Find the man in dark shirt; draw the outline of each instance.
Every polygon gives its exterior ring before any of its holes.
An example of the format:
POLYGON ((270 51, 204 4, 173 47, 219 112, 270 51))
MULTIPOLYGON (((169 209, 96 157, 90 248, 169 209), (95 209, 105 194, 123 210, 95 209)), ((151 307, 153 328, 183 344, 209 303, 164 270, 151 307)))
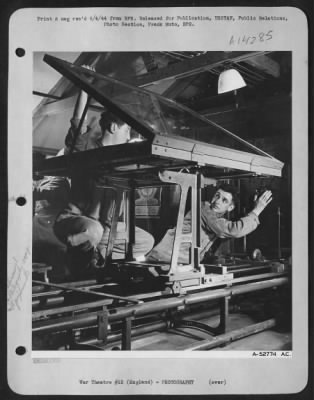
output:
MULTIPOLYGON (((81 174, 75 175, 71 176, 71 185, 70 198, 66 207, 58 216, 54 225, 54 231, 58 239, 67 245, 68 263, 73 275, 79 278, 87 276, 92 268, 102 266, 106 257, 109 234, 115 201, 114 190, 110 188, 107 178, 100 175, 81 174)), ((65 154, 99 148, 105 146, 116 145, 128 142, 130 138, 130 126, 109 111, 102 112, 99 122, 101 129, 101 137, 95 138, 92 134, 85 120, 81 127, 80 132, 76 132, 87 100, 86 92, 81 92, 76 104, 70 128, 65 141, 66 146, 65 154)), ((133 255, 136 257, 145 255, 154 246, 154 238, 147 232, 136 226, 135 233, 135 243, 133 247, 133 255)), ((123 258, 125 251, 126 227, 123 222, 118 222, 116 238, 113 249, 112 258, 123 258)))

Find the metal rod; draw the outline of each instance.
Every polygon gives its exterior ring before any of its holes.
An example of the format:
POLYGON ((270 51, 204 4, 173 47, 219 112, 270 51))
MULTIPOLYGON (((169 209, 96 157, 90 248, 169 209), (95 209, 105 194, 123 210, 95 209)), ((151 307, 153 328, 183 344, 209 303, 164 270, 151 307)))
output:
POLYGON ((116 238, 118 221, 120 213, 122 201, 123 199, 123 189, 116 187, 114 191, 114 199, 111 206, 112 208, 110 218, 111 216, 111 223, 110 227, 108 240, 107 244, 105 262, 105 267, 111 263, 113 250, 114 246, 114 242, 116 238))
MULTIPOLYGON (((109 322, 120 320, 128 317, 145 315, 160 312, 168 309, 172 309, 189 305, 220 299, 227 296, 231 296, 283 285, 288 283, 289 279, 287 277, 283 277, 263 282, 250 283, 242 287, 236 287, 202 292, 179 297, 163 299, 131 306, 126 306, 121 309, 117 309, 116 312, 109 315, 109 322)), ((37 321, 33 322, 33 332, 50 332, 59 331, 67 329, 73 329, 97 324, 97 313, 94 312, 83 315, 78 315, 74 317, 64 317, 57 320, 47 321, 37 321)))
MULTIPOLYGON (((246 253, 247 251, 247 235, 244 235, 243 238, 243 252, 246 253)), ((244 206, 243 210, 245 216, 246 214, 246 208, 244 206)))
POLYGON ((172 252, 171 259, 171 265, 170 269, 167 274, 176 274, 178 267, 178 261, 181 242, 181 238, 182 234, 184 218, 184 213, 186 205, 187 197, 189 186, 185 185, 180 185, 181 193, 179 206, 177 218, 177 223, 174 236, 172 252))
MULTIPOLYGON (((220 176, 218 176, 217 175, 216 180, 220 180, 233 179, 233 178, 238 179, 252 178, 252 176, 256 176, 251 174, 253 173, 242 173, 244 174, 238 173, 240 174, 235 174, 220 176)), ((259 179, 264 178, 262 175, 259 179)))
MULTIPOLYGON (((161 321, 159 322, 155 322, 140 326, 132 328, 131 333, 133 338, 141 335, 155 331, 162 330, 168 328, 168 321, 161 321)), ((193 319, 202 319, 207 318, 218 315, 219 311, 216 307, 212 309, 193 313, 189 313, 189 317, 193 319)), ((89 339, 82 340, 75 342, 79 345, 84 345, 99 346, 100 347, 102 343, 96 338, 91 338, 89 339)), ((121 340, 122 336, 121 331, 116 333, 112 333, 108 334, 107 343, 112 343, 121 340)))
MULTIPOLYGON (((197 191, 194 195, 196 197, 195 202, 195 209, 191 211, 195 213, 196 213, 196 241, 194 249, 194 255, 193 259, 194 263, 194 267, 196 270, 200 270, 200 259, 201 237, 201 197, 202 181, 202 177, 199 171, 196 175, 196 187, 194 186, 191 188, 192 192, 192 196, 193 198, 193 191, 197 191)), ((192 203, 193 205, 193 200, 192 203)))
POLYGON ((129 235, 128 240, 127 259, 132 261, 133 257, 133 250, 135 243, 135 217, 136 219, 135 212, 135 187, 134 182, 132 182, 130 192, 129 190, 128 207, 128 216, 127 221, 128 231, 129 235))
MULTIPOLYGON (((38 96, 48 98, 55 100, 64 100, 64 98, 62 97, 53 95, 48 93, 44 93, 39 91, 33 91, 32 94, 38 96)), ((95 111, 103 111, 103 107, 98 106, 90 104, 89 104, 88 108, 95 111)))
MULTIPOLYGON (((163 322, 152 323, 152 324, 136 327, 131 329, 131 333, 132 337, 135 337, 158 330, 166 329, 168 325, 166 321, 161 321, 163 322)), ((96 338, 91 338, 93 339, 89 339, 76 342, 76 344, 80 345, 84 345, 99 346, 104 345, 96 338)), ((113 333, 109 334, 107 340, 107 344, 119 341, 121 341, 122 337, 122 333, 120 332, 118 333, 113 333)))
MULTIPOLYGON (((268 272, 270 273, 266 273, 257 275, 245 276, 237 278, 233 278, 232 281, 233 285, 239 283, 243 283, 251 281, 258 279, 267 279, 276 278, 278 275, 278 273, 274 272, 268 272)), ((285 275, 288 273, 284 273, 281 275, 285 275)), ((287 277, 286 279, 288 279, 287 277)))
MULTIPOLYGON (((97 288, 102 288, 107 284, 105 283, 96 283, 96 280, 87 280, 89 281, 68 282, 67 281, 67 286, 69 289, 79 287, 84 287, 84 289, 97 288)), ((58 290, 51 290, 48 292, 42 292, 43 288, 43 287, 37 286, 33 286, 32 290, 33 290, 32 298, 36 298, 54 296, 62 293, 63 291, 62 289, 58 290)), ((34 280, 31 281, 34 282, 34 280)))
POLYGON ((132 303, 136 304, 141 303, 141 300, 133 299, 128 299, 130 298, 115 295, 101 292, 96 292, 91 290, 69 287, 66 285, 52 283, 48 283, 40 281, 35 281, 33 280, 34 283, 40 283, 41 285, 45 285, 51 287, 56 287, 62 289, 80 293, 89 294, 95 295, 99 297, 103 297, 121 300, 132 303))
POLYGON ((108 331, 108 312, 105 308, 104 310, 98 312, 98 335, 97 334, 98 339, 106 343, 107 339, 108 331))
POLYGON ((56 100, 60 100, 64 99, 62 97, 53 95, 48 93, 44 93, 39 91, 33 91, 32 94, 35 95, 48 98, 56 100))
POLYGON ((250 268, 249 266, 246 268, 231 268, 233 267, 227 269, 227 273, 235 273, 246 272, 250 272, 252 273, 262 269, 266 270, 272 267, 268 266, 270 265, 263 265, 259 266, 255 266, 250 268))
POLYGON ((203 340, 200 342, 183 349, 184 351, 208 350, 212 349, 216 347, 221 346, 246 337, 257 333, 271 328, 276 325, 276 321, 274 318, 255 324, 251 325, 247 327, 232 331, 221 335, 215 338, 215 337, 210 340, 203 340))
POLYGON ((233 296, 237 295, 265 289, 280 286, 284 284, 287 284, 289 280, 287 277, 282 277, 284 278, 280 278, 271 280, 264 282, 257 282, 251 283, 247 285, 243 285, 235 287, 233 287, 232 292, 233 296))
POLYGON ((231 298, 226 296, 220 300, 220 323, 218 329, 218 333, 225 333, 227 329, 229 312, 229 299, 231 298))
MULTIPOLYGON (((32 308, 35 309, 38 307, 43 305, 43 304, 48 307, 49 306, 55 306, 64 302, 64 297, 62 296, 57 296, 55 297, 48 297, 44 298, 44 297, 34 300, 32 300, 32 308)), ((32 315, 34 315, 33 313, 32 315)))
POLYGON ((280 259, 282 257, 281 250, 281 210, 279 205, 277 209, 278 221, 278 258, 280 259))
POLYGON ((121 346, 122 350, 131 350, 131 343, 132 323, 132 317, 127 317, 123 322, 122 333, 121 346))
MULTIPOLYGON (((86 309, 90 309, 98 307, 102 307, 108 305, 108 304, 107 300, 97 300, 99 301, 76 304, 72 306, 66 306, 43 310, 39 310, 32 313, 32 318, 35 319, 65 312, 73 312, 82 310, 86 309)), ((61 299, 64 300, 63 296, 61 299)))
POLYGON ((72 154, 75 148, 76 143, 78 138, 81 133, 81 129, 82 127, 87 113, 91 99, 91 98, 92 97, 88 96, 83 112, 78 126, 76 130, 75 131, 72 143, 71 144, 69 154, 72 154))

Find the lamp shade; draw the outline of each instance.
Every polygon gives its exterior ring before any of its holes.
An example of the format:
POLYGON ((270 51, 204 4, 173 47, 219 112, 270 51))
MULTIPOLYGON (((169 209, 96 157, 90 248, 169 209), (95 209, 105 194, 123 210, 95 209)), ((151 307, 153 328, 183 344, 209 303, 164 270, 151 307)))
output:
POLYGON ((246 84, 240 73, 235 69, 229 69, 222 72, 219 77, 218 84, 218 94, 219 94, 235 90, 246 86, 246 84))

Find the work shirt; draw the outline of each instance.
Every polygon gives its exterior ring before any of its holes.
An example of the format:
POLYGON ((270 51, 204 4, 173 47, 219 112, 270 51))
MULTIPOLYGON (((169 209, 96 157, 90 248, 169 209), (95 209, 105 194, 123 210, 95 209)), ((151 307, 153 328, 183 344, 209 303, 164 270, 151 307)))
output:
MULTIPOLYGON (((240 238, 250 233, 256 229, 259 224, 258 216, 253 212, 235 221, 231 221, 224 218, 222 214, 218 214, 213 210, 211 208, 209 202, 202 202, 201 207, 201 230, 200 259, 202 260, 206 252, 209 250, 216 238, 240 238)), ((147 256, 147 260, 170 263, 172 254, 174 238, 176 229, 174 228, 168 230, 163 238, 152 250, 147 256)), ((180 248, 178 262, 184 264, 188 264, 190 261, 190 247, 189 243, 181 243, 180 248)), ((187 234, 191 233, 191 228, 192 218, 191 212, 188 212, 184 219, 182 234, 187 234)))
POLYGON ((71 125, 68 131, 65 141, 66 148, 65 149, 65 154, 69 154, 70 150, 72 147, 75 136, 76 138, 75 144, 73 150, 75 152, 79 152, 87 150, 95 149, 96 148, 103 147, 100 137, 95 136, 91 131, 90 127, 84 121, 81 127, 81 131, 77 134, 77 130, 79 126, 80 120, 79 118, 71 118, 71 125))
MULTIPOLYGON (((69 202, 63 211, 57 218, 55 226, 55 232, 62 242, 70 242, 74 248, 87 242, 94 248, 95 245, 104 259, 107 255, 108 238, 115 204, 115 190, 108 186, 107 178, 97 175, 97 171, 93 176, 89 170, 84 176, 82 169, 77 175, 73 174, 71 177, 71 189, 69 202)), ((87 125, 83 123, 82 131, 76 138, 75 144, 73 148, 74 152, 89 150, 99 148, 104 146, 101 140, 92 136, 87 125)), ((152 249, 154 243, 154 239, 149 233, 135 226, 135 242, 133 248, 133 255, 136 257, 142 256, 152 249)), ((124 257, 127 231, 124 222, 118 222, 112 255, 113 259, 124 257)), ((70 128, 65 142, 67 147, 64 154, 69 154, 79 122, 77 119, 72 119, 70 128)), ((90 249, 85 245, 84 250, 80 249, 84 261, 84 251, 86 252, 90 249)))

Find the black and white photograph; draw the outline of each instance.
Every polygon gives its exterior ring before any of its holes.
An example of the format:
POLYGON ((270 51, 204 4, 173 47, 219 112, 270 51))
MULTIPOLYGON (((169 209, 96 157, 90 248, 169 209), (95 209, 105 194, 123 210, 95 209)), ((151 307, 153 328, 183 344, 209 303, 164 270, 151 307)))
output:
POLYGON ((38 103, 33 113, 34 201, 32 268, 33 278, 33 350, 213 350, 292 350, 291 309, 291 52, 171 52, 127 52, 44 54, 34 52, 34 96, 38 103), (158 189, 160 200, 154 196, 158 189))
POLYGON ((291 7, 246 7, 66 8, 18 9, 10 19, 8 125, 8 267, 7 298, 8 382, 14 393, 50 395, 242 394, 299 393, 308 382, 308 282, 308 57, 306 16, 301 10, 291 7))

